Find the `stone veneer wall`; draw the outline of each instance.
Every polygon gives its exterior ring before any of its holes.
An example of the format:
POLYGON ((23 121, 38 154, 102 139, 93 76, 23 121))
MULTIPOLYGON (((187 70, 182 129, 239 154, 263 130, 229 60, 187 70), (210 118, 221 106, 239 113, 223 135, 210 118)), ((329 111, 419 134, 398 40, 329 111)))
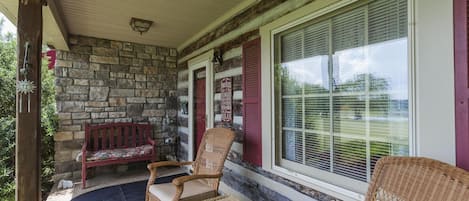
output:
POLYGON ((80 152, 84 137, 84 123, 100 124, 111 122, 150 122, 154 127, 154 137, 158 143, 157 150, 158 157, 161 161, 168 155, 175 155, 173 146, 164 144, 164 139, 176 136, 176 117, 177 113, 176 94, 177 72, 176 64, 177 58, 177 53, 175 49, 80 36, 71 36, 70 41, 70 51, 58 51, 55 69, 56 81, 56 97, 59 120, 59 128, 54 137, 55 143, 55 164, 56 174, 55 179, 70 178, 81 178, 81 163, 75 161, 76 156, 80 152))
MULTIPOLYGON (((259 33, 258 28, 303 5, 312 2, 307 0, 299 1, 295 2, 291 1, 273 0, 274 1, 263 0, 237 16, 233 17, 230 21, 203 36, 198 40, 181 51, 178 67, 178 97, 181 105, 187 104, 188 96, 188 65, 187 61, 198 55, 193 53, 202 49, 219 48, 223 50, 224 54, 224 61, 222 66, 214 64, 214 73, 214 111, 215 127, 227 127, 232 129, 236 132, 236 137, 231 150, 226 161, 220 189, 224 190, 224 184, 239 194, 237 195, 252 200, 307 200, 338 200, 328 195, 280 176, 271 173, 259 167, 254 166, 243 161, 243 137, 242 90, 242 52, 241 47, 243 43, 255 38, 259 37, 259 33), (233 122, 228 124, 221 122, 220 99, 220 79, 226 77, 232 77, 233 101, 233 122), (288 196, 277 190, 279 185, 292 189, 298 192, 297 197, 288 196), (251 28, 253 21, 257 18, 264 19, 254 29, 244 28, 247 23, 251 28), (231 30, 240 33, 235 37, 227 40, 223 40, 223 34, 230 34, 231 30), (224 42, 214 44, 213 41, 219 41, 220 39, 224 42), (251 172, 249 178, 245 173, 251 172)), ((188 115, 184 114, 180 111, 178 115, 178 134, 181 140, 181 144, 179 150, 179 158, 183 159, 187 159, 188 136, 190 132, 188 129, 188 115)))

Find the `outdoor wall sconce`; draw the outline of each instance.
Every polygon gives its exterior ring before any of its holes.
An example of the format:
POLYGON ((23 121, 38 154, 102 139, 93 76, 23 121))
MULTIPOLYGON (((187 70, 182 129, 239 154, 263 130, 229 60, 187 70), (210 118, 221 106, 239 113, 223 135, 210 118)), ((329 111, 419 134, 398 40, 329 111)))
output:
POLYGON ((130 25, 132 29, 133 30, 140 33, 142 36, 142 33, 147 32, 149 30, 153 23, 153 21, 146 20, 132 17, 130 23, 130 25))
POLYGON ((213 54, 212 64, 213 63, 217 63, 221 66, 223 63, 223 54, 221 49, 217 49, 219 50, 215 50, 213 54))
POLYGON ((180 103, 180 109, 182 114, 188 114, 188 103, 186 102, 182 103, 180 103))

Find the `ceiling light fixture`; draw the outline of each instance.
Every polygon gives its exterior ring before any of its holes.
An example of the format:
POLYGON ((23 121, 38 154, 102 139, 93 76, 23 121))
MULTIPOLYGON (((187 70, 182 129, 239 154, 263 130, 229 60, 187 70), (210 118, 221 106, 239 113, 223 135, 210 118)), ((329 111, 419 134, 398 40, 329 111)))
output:
POLYGON ((142 33, 147 32, 149 30, 153 23, 153 21, 141 19, 133 17, 132 16, 130 23, 130 25, 132 29, 133 30, 140 33, 142 36, 142 33))

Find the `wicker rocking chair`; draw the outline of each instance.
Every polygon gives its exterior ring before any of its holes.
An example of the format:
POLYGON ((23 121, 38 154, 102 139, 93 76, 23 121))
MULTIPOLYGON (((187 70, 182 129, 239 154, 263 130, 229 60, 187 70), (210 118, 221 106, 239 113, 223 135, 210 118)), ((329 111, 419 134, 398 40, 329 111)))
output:
POLYGON ((151 174, 147 185, 146 194, 146 201, 151 201, 202 200, 217 196, 219 183, 224 165, 225 160, 232 144, 235 134, 231 130, 223 128, 213 128, 206 131, 199 147, 195 161, 191 162, 186 162, 168 161, 151 163, 147 166, 151 174), (157 174, 157 168, 165 166, 184 166, 187 165, 193 165, 193 175, 184 176, 173 179, 172 183, 154 184, 157 174))
POLYGON ((426 158, 414 157, 384 157, 378 161, 374 171, 371 183, 366 196, 366 201, 441 201, 445 200, 452 201, 465 201, 469 199, 469 173, 461 169, 442 162, 426 158))

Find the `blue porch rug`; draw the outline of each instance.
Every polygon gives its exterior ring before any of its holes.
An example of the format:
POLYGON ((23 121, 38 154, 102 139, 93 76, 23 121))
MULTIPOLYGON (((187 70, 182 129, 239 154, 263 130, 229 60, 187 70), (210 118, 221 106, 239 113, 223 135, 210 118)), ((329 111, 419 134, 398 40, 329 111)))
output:
MULTIPOLYGON (((72 199, 72 201, 145 201, 145 193, 146 189, 147 181, 141 181, 139 182, 119 185, 105 188, 89 192, 72 199)), ((155 184, 171 182, 174 178, 187 175, 188 174, 180 174, 159 178, 155 182, 155 184)))

